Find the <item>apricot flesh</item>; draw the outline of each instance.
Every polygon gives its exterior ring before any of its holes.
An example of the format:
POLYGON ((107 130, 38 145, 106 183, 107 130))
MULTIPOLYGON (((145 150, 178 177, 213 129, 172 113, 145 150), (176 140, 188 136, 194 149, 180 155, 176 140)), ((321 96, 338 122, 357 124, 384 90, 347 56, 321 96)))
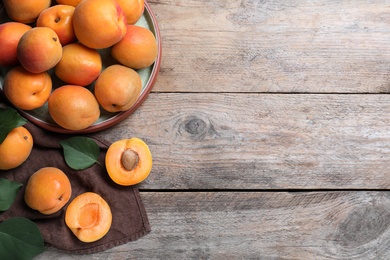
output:
POLYGON ((116 183, 123 186, 128 186, 140 183, 148 177, 152 168, 152 156, 148 145, 141 139, 133 137, 134 138, 119 140, 111 144, 107 151, 105 159, 106 169, 111 179, 116 183))
POLYGON ((19 166, 26 161, 30 154, 33 146, 33 138, 30 132, 24 127, 20 125, 20 127, 15 128, 9 132, 6 138, 0 145, 0 170, 7 170, 15 168, 19 166))
POLYGON ((65 173, 61 170, 55 167, 44 167, 35 172, 33 175, 31 175, 27 183, 24 198, 26 203, 29 207, 42 213, 42 214, 49 215, 58 212, 62 208, 63 208, 70 198, 72 193, 72 189, 70 181, 65 173))
POLYGON ((106 235, 110 228, 112 223, 112 215, 110 207, 106 201, 98 194, 93 192, 86 192, 77 196, 68 206, 65 215, 65 223, 76 237, 81 241, 87 243, 97 241, 106 235))

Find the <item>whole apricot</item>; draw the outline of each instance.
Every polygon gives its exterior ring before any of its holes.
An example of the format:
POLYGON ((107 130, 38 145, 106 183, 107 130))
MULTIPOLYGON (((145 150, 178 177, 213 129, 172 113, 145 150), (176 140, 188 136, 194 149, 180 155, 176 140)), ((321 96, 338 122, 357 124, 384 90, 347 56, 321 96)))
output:
POLYGON ((53 29, 46 27, 34 27, 25 33, 20 39, 17 48, 17 55, 20 62, 23 67, 27 70, 33 73, 40 73, 48 70, 52 68, 58 63, 61 58, 62 54, 62 46, 59 40, 58 36, 53 29))
POLYGON ((80 241, 90 243, 98 240, 106 235, 110 228, 112 223, 112 215, 110 207, 106 201, 98 194, 93 192, 86 192, 79 195, 71 201, 66 210, 65 217, 65 223, 73 233, 80 241))
POLYGON ((127 30, 126 26, 127 24, 126 17, 123 11, 115 0, 102 0, 98 1, 94 0, 82 0, 76 7, 73 17, 73 24, 76 36, 80 43, 81 43, 88 47, 95 49, 101 49, 110 47, 123 38, 127 30))
POLYGON ((107 171, 111 179, 116 183, 123 186, 128 186, 140 183, 148 177, 152 168, 152 156, 148 145, 141 139, 133 137, 134 138, 119 140, 111 144, 108 149, 106 154, 105 161, 107 171))
POLYGON ((69 130, 81 130, 86 128, 96 122, 100 115, 100 109, 97 101, 92 92, 83 86, 73 85, 64 85, 54 90, 48 100, 48 111, 54 121, 60 126, 69 130))
POLYGON ((94 94, 100 105, 107 111, 112 112, 125 111, 131 108, 137 100, 142 90, 142 81, 140 75, 132 69, 122 65, 116 64, 108 67, 104 70, 102 72, 96 81, 94 87, 94 94))
POLYGON ((96 49, 92 49, 85 46, 79 43, 72 43, 63 47, 63 52, 62 57, 58 64, 55 66, 54 71, 58 78, 69 84, 77 85, 86 86, 90 84, 97 79, 101 72, 102 68, 102 59, 99 53, 96 49))
POLYGON ((113 45, 111 51, 111 55, 120 63, 131 68, 136 69, 140 69, 145 68, 151 65, 155 62, 158 52, 158 48, 156 39, 153 33, 147 28, 136 25, 128 25, 126 35, 117 43, 113 45))
POLYGON ((0 25, 0 66, 13 66, 19 63, 17 55, 17 48, 19 41, 23 34, 32 28, 32 27, 23 23, 17 22, 7 22, 0 25))
POLYGON ((56 33, 62 46, 66 45, 73 42, 76 42, 77 39, 74 32, 72 18, 73 20, 73 14, 76 7, 69 5, 55 5, 48 8, 41 12, 37 19, 36 24, 37 27, 47 27, 53 29, 56 33))
POLYGON ((41 12, 47 8, 49 8, 51 4, 51 0, 3 0, 4 6, 9 17, 13 20, 19 22, 26 23, 31 23, 35 21, 41 12))
POLYGON ((15 128, 9 132, 7 136, 4 140, 0 145, 0 170, 7 170, 15 168, 19 166, 26 161, 30 154, 33 146, 33 138, 30 132, 24 127, 20 126, 15 128))
POLYGON ((127 24, 134 24, 139 20, 142 15, 144 11, 144 0, 116 0, 119 4, 120 6, 123 10, 126 16, 127 24))
POLYGON ((4 80, 4 93, 7 98, 12 104, 18 108, 25 110, 32 110, 43 106, 48 99, 52 90, 52 81, 50 76, 48 72, 34 73, 29 72, 20 65, 15 67, 10 70, 7 73, 4 80))
POLYGON ((52 214, 58 212, 62 208, 63 208, 70 198, 72 193, 72 189, 70 181, 66 174, 61 170, 55 167, 45 167, 40 169, 31 175, 26 185, 24 197, 26 203, 29 207, 42 213, 46 215, 52 214))

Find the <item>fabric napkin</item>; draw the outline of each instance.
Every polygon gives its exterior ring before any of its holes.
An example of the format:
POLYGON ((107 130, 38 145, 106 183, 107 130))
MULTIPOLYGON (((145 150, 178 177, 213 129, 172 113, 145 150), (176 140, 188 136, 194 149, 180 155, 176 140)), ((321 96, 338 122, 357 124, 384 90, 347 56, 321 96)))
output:
POLYGON ((109 177, 105 169, 104 159, 106 151, 110 143, 93 135, 87 136, 94 139, 100 148, 100 153, 99 162, 103 167, 96 164, 89 168, 81 171, 73 170, 66 165, 61 147, 58 141, 71 137, 63 134, 57 134, 44 130, 29 122, 25 126, 31 133, 33 137, 34 143, 33 149, 28 159, 20 166, 14 169, 5 171, 0 170, 0 178, 4 178, 24 184, 10 209, 4 212, 0 212, 0 222, 16 216, 26 217, 36 223, 43 236, 46 245, 55 247, 64 251, 77 254, 88 254, 102 251, 123 244, 133 241, 149 233, 151 230, 147 215, 138 190, 135 186, 126 187, 115 184, 109 177), (90 243, 86 243, 79 241, 66 225, 64 219, 65 211, 67 204, 58 212, 51 215, 44 215, 36 211, 29 208, 24 201, 24 189, 28 180, 29 176, 39 169, 48 166, 57 167, 66 173, 70 180, 72 187, 72 194, 70 201, 80 194, 88 191, 97 193, 103 197, 110 206, 113 217, 111 229, 103 238, 95 242, 90 243))

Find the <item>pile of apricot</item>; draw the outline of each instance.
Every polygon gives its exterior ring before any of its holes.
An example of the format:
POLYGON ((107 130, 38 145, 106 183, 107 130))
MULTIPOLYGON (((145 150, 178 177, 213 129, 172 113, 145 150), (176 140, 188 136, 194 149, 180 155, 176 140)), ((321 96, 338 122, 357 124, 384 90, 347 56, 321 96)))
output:
POLYGON ((142 80, 137 70, 149 67, 154 63, 158 52, 157 41, 153 33, 147 28, 136 25, 145 10, 144 0, 59 0, 53 5, 51 0, 3 0, 5 10, 10 20, 0 24, 0 65, 8 68, 4 80, 3 91, 8 100, 16 107, 23 110, 31 110, 39 108, 47 104, 49 114, 58 125, 69 130, 80 130, 89 127, 99 119, 102 109, 112 112, 129 110, 136 102, 142 90, 142 80), (101 50, 108 52, 115 62, 105 67, 102 60, 101 50), (60 86, 53 86, 54 77, 61 82, 60 86))
MULTIPOLYGON (((8 67, 4 80, 3 91, 8 100, 16 107, 23 110, 31 110, 39 108, 47 104, 50 115, 59 126, 71 130, 80 130, 88 127, 99 119, 101 108, 110 112, 124 111, 130 109, 135 103, 142 89, 142 82, 137 70, 151 66, 157 57, 157 40, 149 29, 135 25, 144 12, 144 0, 59 0, 53 5, 51 0, 2 0, 10 21, 0 24, 0 66, 8 67), (104 68, 100 50, 107 49, 116 63, 104 68), (61 86, 53 86, 54 76, 62 82, 61 86)), ((30 176, 25 188, 24 199, 27 206, 45 215, 50 215, 65 209, 65 223, 78 239, 84 242, 93 242, 103 237, 110 229, 113 216, 108 202, 96 192, 86 192, 72 195, 72 183, 64 170, 48 166, 40 169, 30 176)), ((152 168, 152 157, 148 145, 138 137, 116 141, 108 148, 105 161, 107 173, 114 183, 125 186, 138 184, 147 178, 152 168)), ((0 170, 9 170, 20 166, 30 155, 33 145, 33 137, 27 129, 22 126, 11 130, 0 145, 0 170)))
MULTIPOLYGON (((79 194, 71 201, 72 193, 72 185, 66 173, 59 168, 47 166, 40 169, 32 174, 29 178, 25 188, 24 199, 27 206, 43 214, 48 215, 54 214, 64 208, 70 200, 70 202, 65 211, 65 223, 79 240, 85 242, 93 242, 98 240, 105 236, 110 229, 112 221, 112 213, 109 205, 105 199, 98 194, 93 192, 86 192, 79 194)), ((152 157, 148 145, 140 139, 134 138, 118 140, 110 145, 107 151, 105 160, 107 173, 112 180, 116 183, 123 186, 128 186, 137 184, 143 181, 149 176, 152 166, 152 157)), ((0 170, 7 170, 15 168, 19 166, 26 161, 30 154, 33 146, 33 139, 31 133, 22 126, 15 128, 9 132, 5 139, 0 145, 0 170)))

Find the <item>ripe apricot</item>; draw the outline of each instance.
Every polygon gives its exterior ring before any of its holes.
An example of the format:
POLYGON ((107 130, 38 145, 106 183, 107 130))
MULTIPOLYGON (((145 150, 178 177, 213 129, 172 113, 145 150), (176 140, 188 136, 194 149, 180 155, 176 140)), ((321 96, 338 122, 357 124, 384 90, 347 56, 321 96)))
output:
POLYGON ((24 127, 20 126, 21 127, 17 127, 10 131, 5 139, 0 145, 0 170, 7 170, 15 168, 19 166, 26 161, 30 154, 33 146, 33 138, 30 132, 24 127))
POLYGON ((124 37, 127 23, 125 15, 116 0, 82 0, 76 7, 73 17, 73 24, 76 36, 79 42, 90 48, 99 49, 110 47, 124 37))
POLYGON ((18 64, 17 50, 17 46, 21 37, 22 37, 24 33, 31 29, 32 27, 23 23, 17 22, 7 22, 0 25, 0 66, 12 66, 18 64))
POLYGON ((102 72, 96 81, 94 87, 94 94, 100 105, 107 111, 112 112, 125 111, 131 108, 137 100, 142 90, 142 81, 140 75, 132 69, 122 65, 116 64, 108 67, 104 70, 102 72))
POLYGON ((89 48, 79 43, 73 43, 67 45, 63 47, 63 54, 61 59, 57 65, 55 66, 54 71, 58 78, 69 84, 77 85, 86 86, 90 84, 97 79, 101 72, 102 68, 102 59, 98 51, 94 49, 89 48))
POLYGON ((48 111, 54 121, 63 128, 70 130, 81 130, 86 128, 96 122, 100 115, 100 109, 97 101, 92 92, 83 86, 73 85, 64 85, 54 90, 48 100, 48 111))
POLYGON ((26 203, 29 207, 42 213, 46 215, 52 214, 58 212, 62 208, 63 208, 70 198, 72 193, 72 189, 70 181, 65 173, 61 170, 55 167, 43 167, 31 175, 26 185, 24 197, 26 203))
POLYGON ((48 72, 37 73, 33 73, 29 72, 19 65, 11 69, 6 75, 4 81, 4 93, 8 100, 15 106, 21 109, 26 110, 30 110, 38 108, 44 105, 48 99, 50 95, 52 88, 52 81, 50 76, 48 72))
POLYGON ((33 73, 38 73, 46 71, 54 67, 58 63, 61 58, 62 54, 62 46, 56 33, 53 29, 46 27, 34 27, 26 32, 20 39, 17 48, 17 55, 20 62, 23 67, 27 70, 33 73))
POLYGON ((134 138, 119 140, 111 144, 106 153, 105 162, 107 171, 111 179, 116 183, 123 186, 127 186, 134 185, 143 181, 149 176, 152 166, 152 156, 148 145, 141 139, 133 137, 134 138))
POLYGON ((9 17, 13 20, 19 22, 26 23, 31 23, 35 21, 41 12, 47 8, 51 5, 51 0, 3 0, 4 6, 9 17))
POLYGON ((65 215, 65 223, 78 239, 83 242, 93 242, 98 240, 105 236, 111 227, 112 219, 112 215, 110 207, 106 201, 98 194, 93 192, 86 192, 77 196, 68 206, 65 215))
POLYGON ((57 4, 58 4, 70 5, 75 7, 83 0, 56 0, 57 4))
POLYGON ((124 12, 126 16, 127 22, 127 24, 134 24, 139 20, 142 15, 144 11, 144 0, 115 0, 117 1, 124 12))
POLYGON ((111 53, 112 57, 116 59, 120 63, 131 68, 136 69, 140 69, 148 67, 154 63, 158 53, 157 41, 153 33, 148 29, 140 26, 134 25, 128 25, 126 34, 120 41, 112 46, 111 53))
POLYGON ((70 5, 55 5, 48 8, 41 12, 37 19, 36 24, 37 27, 48 27, 54 30, 58 36, 60 42, 62 46, 66 45, 77 40, 74 32, 72 20, 75 7, 70 5))

